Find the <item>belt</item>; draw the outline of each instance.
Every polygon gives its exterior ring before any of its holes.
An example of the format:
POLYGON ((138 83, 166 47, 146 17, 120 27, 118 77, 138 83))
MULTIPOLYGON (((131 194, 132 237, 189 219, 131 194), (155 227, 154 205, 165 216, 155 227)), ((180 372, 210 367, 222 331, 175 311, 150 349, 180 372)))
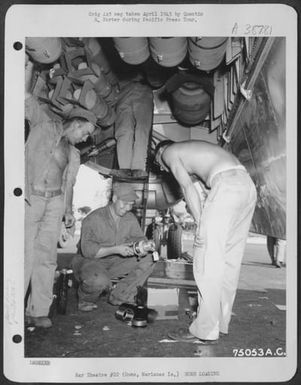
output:
POLYGON ((32 190, 32 195, 35 195, 47 198, 50 198, 61 195, 62 193, 61 189, 52 191, 44 191, 33 189, 32 190))

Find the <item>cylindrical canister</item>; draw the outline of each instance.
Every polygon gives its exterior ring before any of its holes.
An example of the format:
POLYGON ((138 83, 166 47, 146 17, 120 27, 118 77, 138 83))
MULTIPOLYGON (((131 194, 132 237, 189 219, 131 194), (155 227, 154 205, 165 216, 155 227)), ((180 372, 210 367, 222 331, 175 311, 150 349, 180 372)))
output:
POLYGON ((166 67, 172 67, 177 65, 181 63, 184 59, 186 55, 187 51, 187 37, 149 37, 151 55, 154 60, 159 64, 166 67))
POLYGON ((146 327, 147 325, 148 310, 146 307, 142 306, 137 306, 135 310, 134 316, 132 320, 132 327, 146 327))
POLYGON ((132 321, 132 320, 134 316, 136 307, 135 305, 123 303, 119 307, 116 311, 115 313, 115 317, 119 320, 127 322, 132 321))
POLYGON ((62 43, 60 38, 53 38, 31 37, 27 37, 25 42, 26 48, 26 53, 31 56, 32 60, 41 63, 46 64, 55 62, 60 56, 62 52, 62 43))
POLYGON ((228 38, 226 37, 188 37, 188 45, 189 59, 192 64, 198 69, 205 71, 209 71, 215 69, 222 61, 224 57, 226 50, 228 38))
POLYGON ((147 37, 117 37, 113 39, 116 49, 120 56, 126 63, 136 65, 140 64, 147 60, 150 55, 147 37))

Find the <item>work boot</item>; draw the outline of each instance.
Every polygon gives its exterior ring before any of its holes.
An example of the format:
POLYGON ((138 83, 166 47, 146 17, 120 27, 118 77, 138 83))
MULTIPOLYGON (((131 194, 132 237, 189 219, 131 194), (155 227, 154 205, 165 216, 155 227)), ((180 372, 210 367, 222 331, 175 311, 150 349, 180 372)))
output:
POLYGON ((87 312, 92 311, 98 307, 95 303, 83 301, 80 301, 78 304, 78 310, 80 311, 87 312))
POLYGON ((122 299, 115 296, 111 293, 112 294, 109 294, 107 301, 108 303, 114 306, 120 306, 121 304, 125 304, 136 305, 136 304, 134 300, 132 301, 128 299, 122 299))
POLYGON ((25 319, 25 323, 28 327, 28 325, 32 325, 36 327, 44 328, 48 328, 52 327, 52 323, 50 319, 49 318, 45 316, 35 317, 30 316, 26 316, 25 319))
POLYGON ((119 306, 124 303, 126 302, 124 301, 119 299, 112 296, 109 296, 108 303, 114 306, 119 306))
POLYGON ((190 333, 188 329, 184 328, 180 328, 180 329, 173 331, 172 331, 168 333, 168 337, 173 340, 180 342, 198 342, 199 344, 206 345, 214 345, 218 343, 218 339, 214 340, 210 340, 202 339, 196 337, 190 333))

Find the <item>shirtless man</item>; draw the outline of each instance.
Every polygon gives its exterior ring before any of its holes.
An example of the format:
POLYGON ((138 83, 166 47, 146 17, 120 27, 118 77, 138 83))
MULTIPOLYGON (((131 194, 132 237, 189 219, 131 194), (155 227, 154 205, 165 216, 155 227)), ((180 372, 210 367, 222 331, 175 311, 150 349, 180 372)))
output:
POLYGON ((70 113, 70 119, 62 123, 61 119, 57 118, 44 106, 29 92, 33 65, 30 60, 26 65, 25 104, 25 118, 29 121, 30 131, 25 146, 25 272, 24 281, 26 294, 30 283, 30 291, 27 303, 26 316, 26 322, 39 327, 47 328, 52 326, 52 322, 48 317, 49 310, 53 297, 53 290, 54 276, 57 260, 57 242, 61 227, 61 223, 64 216, 66 226, 72 226, 74 219, 72 211, 73 188, 80 163, 80 154, 74 145, 87 139, 95 131, 96 117, 88 111, 76 108, 70 113))
POLYGON ((193 140, 182 142, 162 141, 156 148, 155 160, 163 171, 171 171, 182 188, 187 205, 197 224, 197 228, 195 236, 193 258, 193 271, 198 290, 198 308, 197 315, 187 331, 182 329, 168 334, 170 338, 182 341, 188 341, 196 338, 207 344, 216 343, 219 337, 219 333, 227 334, 234 300, 236 293, 241 263, 250 225, 256 202, 256 190, 251 178, 235 156, 217 145, 202 141, 193 140), (202 208, 200 193, 193 182, 196 177, 208 195, 202 208))

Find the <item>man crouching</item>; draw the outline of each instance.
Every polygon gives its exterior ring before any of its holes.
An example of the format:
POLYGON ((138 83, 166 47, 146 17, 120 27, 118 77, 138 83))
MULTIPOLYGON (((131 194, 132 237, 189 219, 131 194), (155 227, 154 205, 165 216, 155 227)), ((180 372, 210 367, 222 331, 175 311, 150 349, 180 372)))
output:
POLYGON ((72 262, 75 277, 79 282, 78 296, 79 300, 77 308, 81 311, 91 311, 97 308, 96 302, 100 294, 107 290, 111 291, 107 302, 113 305, 119 305, 123 303, 135 303, 135 296, 137 292, 137 287, 143 285, 153 270, 154 264, 151 253, 139 260, 134 254, 132 243, 141 240, 146 240, 135 216, 131 211, 134 203, 139 198, 129 183, 115 183, 113 187, 113 198, 107 206, 97 209, 91 213, 83 220, 81 232, 80 247, 82 256, 76 256, 72 262), (111 278, 122 278, 112 290, 111 278))

